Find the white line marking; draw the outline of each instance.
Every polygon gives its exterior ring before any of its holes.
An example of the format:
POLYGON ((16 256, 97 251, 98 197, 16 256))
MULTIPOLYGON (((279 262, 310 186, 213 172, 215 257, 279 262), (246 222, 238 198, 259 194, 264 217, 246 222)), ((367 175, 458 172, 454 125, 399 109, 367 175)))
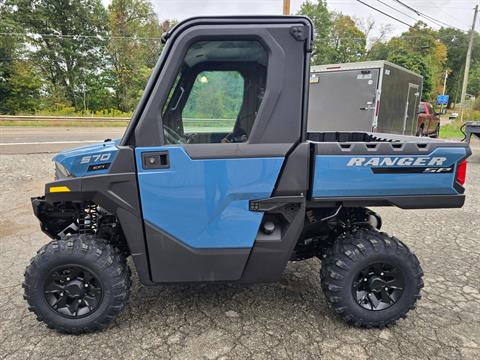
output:
POLYGON ((11 146, 16 145, 14 146, 23 145, 41 145, 62 144, 67 144, 88 143, 100 143, 104 141, 102 140, 81 140, 77 141, 60 141, 40 142, 29 142, 9 143, 0 143, 0 146, 11 146))

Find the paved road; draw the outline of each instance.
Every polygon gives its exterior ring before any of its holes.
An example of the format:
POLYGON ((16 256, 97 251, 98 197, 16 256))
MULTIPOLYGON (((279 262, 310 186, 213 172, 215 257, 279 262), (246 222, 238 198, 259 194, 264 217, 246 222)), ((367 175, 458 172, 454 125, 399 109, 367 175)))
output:
POLYGON ((55 153, 64 149, 85 145, 91 143, 100 142, 108 138, 113 139, 121 137, 125 130, 123 127, 22 127, 0 126, 0 154, 22 154, 45 153, 55 153))
MULTIPOLYGON (((384 230, 404 240, 419 255, 425 274, 425 288, 417 309, 395 326, 385 330, 361 330, 346 326, 328 308, 319 284, 320 263, 316 260, 290 264, 280 283, 243 286, 232 284, 212 285, 177 285, 153 287, 142 286, 135 277, 130 304, 109 329, 101 333, 81 336, 61 335, 47 329, 28 312, 22 297, 21 283, 25 266, 38 248, 49 240, 40 230, 29 205, 29 197, 42 194, 44 183, 52 179, 53 167, 49 154, 2 154, 0 164, 0 309, 0 358, 9 359, 161 359, 247 359, 480 359, 480 148, 468 163, 467 186, 468 201, 463 209, 406 211, 392 208, 375 209, 384 217, 384 230)), ((92 133, 101 138, 107 137, 94 129, 92 133)))

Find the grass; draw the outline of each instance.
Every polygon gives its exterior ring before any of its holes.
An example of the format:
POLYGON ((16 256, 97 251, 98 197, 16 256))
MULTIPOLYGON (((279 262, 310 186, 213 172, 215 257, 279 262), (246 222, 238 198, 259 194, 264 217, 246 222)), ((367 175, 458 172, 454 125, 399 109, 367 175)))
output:
POLYGON ((464 135, 460 130, 460 126, 461 126, 459 121, 457 122, 458 121, 445 125, 440 128, 440 138, 449 139, 461 139, 465 136, 464 135))

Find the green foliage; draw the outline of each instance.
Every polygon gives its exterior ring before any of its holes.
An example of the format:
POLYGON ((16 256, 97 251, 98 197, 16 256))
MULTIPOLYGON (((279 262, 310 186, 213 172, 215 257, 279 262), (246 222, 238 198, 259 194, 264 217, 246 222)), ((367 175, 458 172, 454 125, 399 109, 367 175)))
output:
MULTIPOLYGON (((450 101, 455 103, 460 102, 462 81, 463 80, 466 56, 469 39, 469 35, 459 30, 451 28, 441 28, 438 33, 439 40, 446 46, 448 55, 446 66, 449 71, 449 76, 447 80, 447 93, 450 94, 450 101)), ((480 64, 480 35, 476 33, 474 38, 474 42, 472 54, 472 61, 470 75, 473 78, 468 89, 469 93, 477 96, 480 95, 480 87, 478 84, 478 76, 480 64)))
POLYGON ((182 114, 183 118, 216 119, 236 119, 240 111, 243 99, 243 91, 244 81, 241 75, 235 71, 206 71, 199 74, 196 79, 182 114))
POLYGON ((113 0, 109 8, 109 25, 112 37, 108 45, 108 51, 112 65, 113 80, 113 87, 115 91, 115 100, 117 108, 125 112, 130 111, 134 108, 140 97, 153 67, 161 51, 161 43, 160 39, 162 31, 152 7, 151 3, 145 0, 113 0))
POLYGON ((473 109, 471 110, 480 111, 480 97, 477 97, 474 102, 472 108, 473 109))
MULTIPOLYGON (((14 36, 0 36, 0 100, 0 113, 12 113, 25 112, 34 113, 38 105, 38 100, 41 82, 36 69, 30 60, 21 57, 20 55, 25 49, 21 42, 21 38, 14 36)), ((10 4, 0 3, 0 33, 15 33, 20 30, 18 25, 15 20, 14 12, 15 7, 10 4)))
POLYGON ((407 31, 385 43, 377 43, 371 50, 368 58, 371 60, 387 60, 397 64, 420 74, 424 77, 422 98, 429 101, 433 100, 442 90, 443 79, 447 58, 447 49, 444 44, 438 40, 438 33, 434 30, 430 28, 424 23, 419 21, 407 31))
POLYGON ((13 15, 25 33, 31 33, 36 34, 27 37, 29 43, 33 48, 28 55, 33 61, 37 63, 42 75, 51 85, 50 89, 54 95, 63 98, 77 109, 86 108, 85 97, 88 92, 87 79, 103 70, 105 54, 104 50, 106 34, 107 13, 100 0, 78 0, 74 1, 64 0, 14 0, 9 3, 15 4, 13 15))
POLYGON ((332 57, 331 51, 332 51, 330 44, 330 34, 332 26, 332 18, 327 8, 326 1, 322 0, 315 2, 308 0, 302 4, 298 14, 308 16, 313 22, 315 30, 314 49, 312 55, 312 64, 315 65, 329 63, 332 57))
POLYGON ((403 48, 397 48, 389 53, 387 60, 391 62, 401 66, 407 69, 415 72, 423 76, 423 98, 429 99, 432 91, 432 80, 431 69, 428 65, 425 59, 420 55, 407 50, 403 48))
MULTIPOLYGON (((107 9, 100 0, 0 0, 0 32, 7 35, 0 36, 0 113, 17 114, 37 113, 42 114, 117 116, 129 116, 135 108, 162 49, 160 38, 163 30, 149 0, 112 0, 107 9)), ((423 99, 432 100, 442 91, 444 73, 448 70, 447 92, 452 102, 459 102, 469 34, 452 28, 443 28, 437 31, 419 21, 407 31, 387 41, 375 41, 372 47, 368 48, 366 38, 372 27, 358 26, 352 17, 328 11, 326 0, 306 0, 301 6, 299 13, 311 17, 315 27, 315 36, 312 64, 338 63, 365 60, 389 60, 424 76, 423 99)), ((241 105, 238 99, 243 86, 238 75, 226 74, 208 73, 209 82, 194 85, 192 98, 186 106, 184 117, 235 118, 241 105)), ((480 97, 480 35, 475 34, 468 93, 480 97)), ((472 111, 471 116, 475 117, 476 112, 472 111)))
POLYGON ((366 46, 366 36, 357 26, 354 20, 349 16, 338 13, 330 13, 327 8, 326 1, 320 0, 313 2, 307 0, 302 5, 298 14, 308 16, 313 22, 315 29, 314 49, 312 55, 312 64, 315 65, 333 63, 352 62, 362 60, 365 54, 366 46))
POLYGON ((333 23, 331 34, 333 52, 331 51, 332 56, 331 57, 330 62, 335 63, 353 62, 362 60, 365 54, 366 48, 366 39, 365 35, 357 26, 353 19, 348 16, 340 14, 334 14, 333 23))

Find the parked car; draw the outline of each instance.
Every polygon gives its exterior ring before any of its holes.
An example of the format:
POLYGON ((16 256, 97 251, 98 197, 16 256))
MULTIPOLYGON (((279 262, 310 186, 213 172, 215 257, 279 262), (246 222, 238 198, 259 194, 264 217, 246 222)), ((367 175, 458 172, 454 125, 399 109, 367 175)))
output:
POLYGON ((456 112, 454 112, 449 115, 449 120, 454 120, 458 118, 459 116, 460 115, 456 112))
POLYGON ((418 116, 416 136, 425 136, 438 137, 440 129, 440 119, 438 115, 434 110, 432 105, 427 102, 420 102, 418 112, 418 116))

